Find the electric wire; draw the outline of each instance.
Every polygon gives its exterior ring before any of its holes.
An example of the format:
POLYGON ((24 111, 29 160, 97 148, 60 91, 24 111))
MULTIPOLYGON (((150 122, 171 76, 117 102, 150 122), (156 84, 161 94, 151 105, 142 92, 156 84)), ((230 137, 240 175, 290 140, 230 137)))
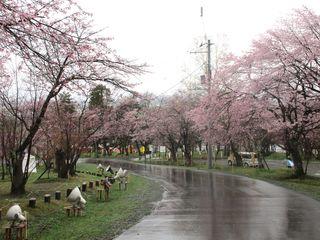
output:
POLYGON ((163 96, 171 90, 175 88, 181 84, 182 84, 189 78, 198 71, 202 69, 202 67, 206 64, 204 63, 202 64, 197 68, 181 79, 180 81, 173 85, 169 88, 159 94, 155 96, 151 99, 149 99, 149 101, 153 101, 159 99, 157 100, 161 100, 161 96, 163 96))

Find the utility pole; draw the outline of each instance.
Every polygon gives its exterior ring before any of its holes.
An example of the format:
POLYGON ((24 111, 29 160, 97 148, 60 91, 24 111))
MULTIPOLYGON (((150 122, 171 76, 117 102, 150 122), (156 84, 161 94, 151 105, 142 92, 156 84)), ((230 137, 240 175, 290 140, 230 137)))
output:
MULTIPOLYGON (((208 87, 208 94, 210 98, 211 88, 211 76, 212 78, 211 71, 211 43, 210 39, 208 39, 207 46, 207 69, 208 87)), ((211 134, 211 126, 210 122, 211 122, 209 119, 209 126, 208 130, 209 132, 208 149, 208 168, 211 169, 212 169, 212 164, 213 160, 212 151, 211 134)))
MULTIPOLYGON (((201 53, 206 53, 207 55, 207 66, 206 77, 208 86, 207 91, 209 96, 210 96, 211 90, 211 82, 212 78, 211 69, 211 45, 213 45, 209 39, 208 38, 206 45, 207 45, 207 51, 203 51, 189 52, 192 53, 196 53, 194 54, 201 53)), ((207 155, 208 163, 208 167, 210 170, 213 166, 212 144, 211 141, 212 134, 211 129, 211 122, 212 121, 208 120, 208 127, 207 132, 208 130, 209 139, 207 143, 208 148, 208 157, 207 155)), ((201 44, 200 47, 204 46, 205 44, 201 44)))
MULTIPOLYGON (((207 71, 206 73, 207 77, 208 89, 207 89, 209 97, 210 97, 211 89, 211 82, 212 78, 211 69, 211 46, 212 44, 209 38, 207 41, 207 43, 201 44, 200 47, 205 46, 203 45, 207 44, 207 51, 201 51, 189 52, 192 53, 196 54, 199 53, 207 53, 207 71)), ((208 130, 209 139, 207 143, 208 145, 208 157, 207 155, 208 163, 208 167, 210 170, 213 166, 212 144, 211 141, 212 134, 211 129, 211 122, 209 119, 208 124, 209 126, 207 132, 208 130)), ((201 7, 200 12, 200 17, 203 18, 203 7, 201 7)), ((207 39, 206 34, 205 35, 205 39, 207 39)))

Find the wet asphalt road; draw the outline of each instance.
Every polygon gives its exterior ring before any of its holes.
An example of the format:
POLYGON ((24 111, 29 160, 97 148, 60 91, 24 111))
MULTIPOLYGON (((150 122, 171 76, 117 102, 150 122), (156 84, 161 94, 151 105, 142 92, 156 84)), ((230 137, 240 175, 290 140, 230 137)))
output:
POLYGON ((233 240, 259 240, 282 239, 316 240, 320 239, 320 203, 312 199, 289 190, 284 189, 262 181, 253 180, 248 178, 220 173, 212 173, 182 169, 175 169, 163 166, 137 165, 129 163, 120 163, 123 168, 130 169, 138 174, 161 180, 165 190, 163 200, 159 202, 154 212, 150 215, 145 217, 142 221, 120 235, 116 240, 172 240, 190 240, 214 239, 233 240))

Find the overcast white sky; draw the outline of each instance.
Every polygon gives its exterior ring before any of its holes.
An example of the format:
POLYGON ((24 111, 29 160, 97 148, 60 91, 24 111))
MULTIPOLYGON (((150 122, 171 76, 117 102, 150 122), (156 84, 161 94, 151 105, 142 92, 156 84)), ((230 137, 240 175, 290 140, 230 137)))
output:
MULTIPOLYGON (((83 9, 92 13, 97 27, 102 28, 106 27, 105 35, 114 38, 112 45, 123 58, 135 59, 139 63, 146 63, 151 67, 147 69, 151 72, 138 78, 142 83, 138 90, 152 92, 156 94, 160 94, 174 86, 168 93, 172 92, 180 86, 176 84, 189 73, 199 68, 195 63, 195 56, 189 53, 195 48, 195 40, 203 38, 205 33, 213 42, 225 37, 230 50, 238 54, 247 49, 250 45, 251 40, 273 26, 279 18, 284 17, 294 8, 306 6, 320 14, 320 0, 197 0, 92 0, 78 0, 83 9), (200 6, 204 7, 204 17, 200 17, 200 6)), ((196 75, 201 74, 197 70, 196 75)))

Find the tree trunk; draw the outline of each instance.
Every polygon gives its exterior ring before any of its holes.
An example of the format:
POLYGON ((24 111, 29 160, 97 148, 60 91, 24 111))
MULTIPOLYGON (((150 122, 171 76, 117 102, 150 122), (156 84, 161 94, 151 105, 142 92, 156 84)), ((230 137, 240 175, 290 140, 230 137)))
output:
POLYGON ((60 149, 57 149, 55 153, 56 162, 58 177, 61 178, 68 178, 68 174, 69 170, 68 164, 66 162, 66 155, 64 151, 60 149))
POLYGON ((5 159, 3 158, 2 157, 1 162, 2 174, 1 179, 4 180, 5 178, 5 169, 6 171, 4 164, 5 159))
POLYGON ((294 173, 295 177, 302 178, 305 176, 304 170, 303 168, 303 164, 301 156, 299 149, 300 143, 298 139, 294 137, 291 137, 288 133, 286 139, 286 145, 288 153, 291 155, 293 163, 294 163, 294 173))
POLYGON ((184 155, 185 157, 185 161, 187 166, 191 166, 192 164, 192 160, 191 151, 189 147, 185 147, 184 155))
POLYGON ((140 146, 138 142, 137 141, 135 142, 136 146, 139 156, 142 156, 142 154, 140 150, 140 146))
POLYGON ((316 148, 316 154, 317 152, 316 156, 316 160, 319 161, 320 161, 320 148, 316 148))
POLYGON ((112 155, 112 150, 110 146, 106 146, 105 149, 106 147, 106 151, 109 157, 110 156, 112 155))
POLYGON ((236 160, 236 165, 238 166, 242 166, 242 161, 241 157, 238 152, 233 142, 231 141, 230 145, 232 153, 233 153, 236 160))
POLYGON ((71 156, 71 160, 72 159, 68 165, 68 169, 69 173, 71 176, 75 176, 76 174, 76 165, 78 160, 80 156, 80 153, 76 153, 79 151, 75 151, 71 156))
POLYGON ((149 145, 146 143, 141 144, 143 145, 145 149, 145 153, 149 153, 150 152, 149 145))
POLYGON ((175 147, 169 149, 171 157, 170 155, 170 159, 171 158, 173 162, 177 162, 177 158, 176 151, 174 148, 175 147))
POLYGON ((305 140, 304 149, 304 159, 303 159, 305 163, 304 174, 305 175, 307 175, 307 173, 309 162, 312 158, 313 154, 312 155, 312 150, 311 143, 307 140, 305 140))
POLYGON ((219 152, 221 151, 221 147, 220 144, 217 144, 217 148, 215 154, 215 156, 214 161, 215 159, 215 165, 218 157, 219 152))
POLYGON ((22 170, 23 154, 21 153, 17 153, 15 159, 13 159, 12 163, 12 175, 11 190, 11 194, 16 195, 20 195, 25 193, 25 186, 26 182, 24 178, 24 175, 22 170))
POLYGON ((191 149, 191 147, 188 141, 188 139, 185 139, 185 144, 183 150, 184 148, 184 152, 185 162, 186 166, 191 166, 192 162, 191 149))
POLYGON ((230 150, 229 146, 225 145, 223 151, 223 155, 224 157, 228 157, 230 154, 230 150))
POLYGON ((294 144, 291 143, 292 146, 290 147, 289 152, 291 153, 292 159, 294 163, 294 166, 295 176, 299 178, 303 178, 305 175, 305 173, 303 168, 303 164, 299 150, 297 146, 296 147, 293 146, 296 145, 296 144, 292 143, 294 144))
POLYGON ((75 176, 76 174, 76 168, 77 160, 74 161, 70 164, 68 168, 69 168, 69 172, 71 176, 75 176))
POLYGON ((98 142, 96 140, 94 143, 94 150, 95 158, 98 158, 99 156, 98 146, 98 142))

